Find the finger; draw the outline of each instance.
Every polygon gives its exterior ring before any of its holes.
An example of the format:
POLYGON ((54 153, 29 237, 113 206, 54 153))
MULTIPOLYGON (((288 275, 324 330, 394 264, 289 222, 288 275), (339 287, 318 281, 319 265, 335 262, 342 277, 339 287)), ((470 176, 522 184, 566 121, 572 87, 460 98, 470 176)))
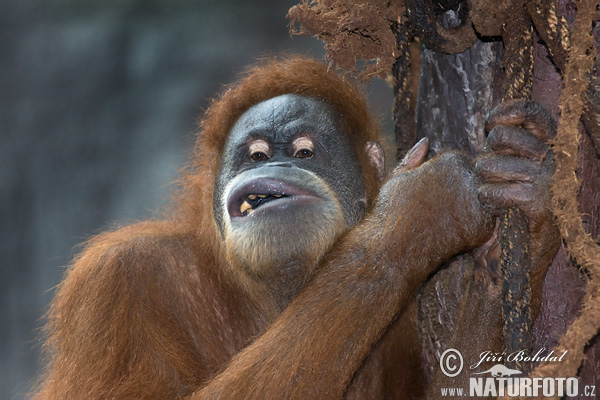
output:
POLYGON ((521 209, 529 209, 533 196, 533 184, 529 183, 507 183, 503 184, 483 185, 477 191, 479 200, 490 207, 493 211, 497 211, 511 207, 517 207, 521 209))
POLYGON ((475 170, 484 183, 511 182, 525 182, 532 183, 538 180, 540 172, 540 164, 539 162, 521 158, 505 156, 498 157, 496 156, 485 156, 478 159, 475 164, 475 170))
POLYGON ((429 150, 429 142, 428 138, 423 138, 413 146, 407 153, 396 168, 394 173, 414 168, 420 165, 424 162, 426 157, 429 150))
POLYGON ((511 100, 502 103, 491 111, 486 122, 486 131, 491 131, 495 126, 500 125, 520 126, 526 129, 536 136, 540 140, 546 141, 555 136, 556 126, 553 120, 545 110, 538 103, 528 100, 511 100))
POLYGON ((490 132, 487 139, 486 150, 495 152, 504 155, 522 157, 539 160, 545 155, 549 147, 526 130, 517 127, 504 125, 496 125, 490 132))

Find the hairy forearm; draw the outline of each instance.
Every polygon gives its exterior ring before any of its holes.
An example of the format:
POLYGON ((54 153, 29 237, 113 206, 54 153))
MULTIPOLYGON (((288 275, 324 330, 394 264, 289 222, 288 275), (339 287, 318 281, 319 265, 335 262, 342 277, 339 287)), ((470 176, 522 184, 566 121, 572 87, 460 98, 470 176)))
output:
POLYGON ((403 282, 381 265, 366 259, 360 245, 351 253, 344 255, 343 259, 329 258, 308 286, 300 293, 266 333, 234 358, 229 367, 194 398, 209 398, 218 397, 230 399, 275 398, 340 398, 349 381, 373 343, 377 340, 414 289, 407 282, 403 282))

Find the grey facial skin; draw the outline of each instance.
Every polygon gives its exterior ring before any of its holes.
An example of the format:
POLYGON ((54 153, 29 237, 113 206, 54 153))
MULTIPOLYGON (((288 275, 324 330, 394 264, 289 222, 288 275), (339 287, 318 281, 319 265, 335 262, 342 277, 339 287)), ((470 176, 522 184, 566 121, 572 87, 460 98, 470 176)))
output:
POLYGON ((346 226, 350 227, 361 219, 365 210, 365 189, 356 155, 348 139, 339 132, 338 117, 329 105, 317 99, 289 94, 276 97, 253 106, 241 116, 232 129, 225 146, 222 164, 216 182, 214 197, 214 212, 217 223, 222 231, 223 215, 222 198, 224 189, 230 181, 243 173, 248 180, 258 176, 271 177, 302 186, 308 191, 321 191, 320 196, 324 195, 322 188, 305 187, 306 171, 320 178, 337 198, 343 211, 346 226), (294 157, 292 146, 293 139, 302 136, 309 136, 314 142, 314 154, 312 158, 304 159, 294 157), (272 154, 267 161, 253 161, 250 157, 247 143, 260 138, 269 144, 272 154))

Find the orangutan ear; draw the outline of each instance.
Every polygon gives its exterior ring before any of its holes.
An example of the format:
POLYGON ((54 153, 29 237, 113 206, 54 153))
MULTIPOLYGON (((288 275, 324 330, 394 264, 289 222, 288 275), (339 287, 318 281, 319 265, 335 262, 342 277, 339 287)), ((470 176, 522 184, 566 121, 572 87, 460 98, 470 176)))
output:
POLYGON ((376 141, 370 141, 365 144, 365 150, 368 158, 372 166, 376 169, 379 181, 384 181, 386 173, 385 170, 385 155, 382 146, 376 141))

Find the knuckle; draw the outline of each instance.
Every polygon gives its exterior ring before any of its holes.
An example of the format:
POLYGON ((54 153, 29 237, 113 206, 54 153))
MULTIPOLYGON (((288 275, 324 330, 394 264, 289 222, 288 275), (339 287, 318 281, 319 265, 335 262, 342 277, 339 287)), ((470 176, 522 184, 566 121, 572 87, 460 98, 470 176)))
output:
POLYGON ((492 154, 485 154, 476 158, 475 161, 475 166, 483 166, 487 165, 491 163, 497 162, 497 160, 503 156, 499 156, 501 155, 490 153, 492 154))
POLYGON ((487 139, 487 144, 490 148, 494 148, 502 141, 503 135, 503 130, 501 126, 495 126, 489 133, 487 139))
POLYGON ((487 168, 489 164, 489 158, 479 158, 475 161, 474 168, 477 173, 485 172, 484 171, 488 169, 487 168))

